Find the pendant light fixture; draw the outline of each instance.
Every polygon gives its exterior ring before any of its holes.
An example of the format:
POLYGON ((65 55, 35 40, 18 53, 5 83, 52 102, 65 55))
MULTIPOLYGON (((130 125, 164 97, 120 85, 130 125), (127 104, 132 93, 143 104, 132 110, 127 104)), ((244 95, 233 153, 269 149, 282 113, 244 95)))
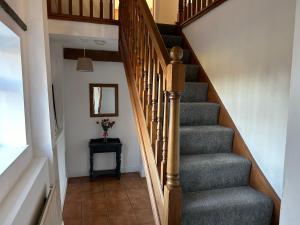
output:
POLYGON ((93 63, 91 58, 86 57, 86 50, 84 45, 84 53, 83 57, 78 58, 77 63, 77 71, 84 72, 93 72, 93 63))

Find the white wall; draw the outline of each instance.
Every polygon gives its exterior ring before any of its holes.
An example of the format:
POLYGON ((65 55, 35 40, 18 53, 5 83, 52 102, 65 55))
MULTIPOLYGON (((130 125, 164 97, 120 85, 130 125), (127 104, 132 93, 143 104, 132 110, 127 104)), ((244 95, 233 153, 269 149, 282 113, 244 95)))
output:
POLYGON ((289 86, 291 65, 294 18, 295 0, 288 0, 284 1, 278 0, 231 0, 226 2, 184 29, 186 35, 199 59, 234 121, 236 125, 258 164, 280 197, 281 196, 283 179, 286 129, 287 124, 288 108, 289 86))
MULTIPOLYGON (((90 138, 98 138, 102 136, 102 130, 96 125, 96 121, 103 118, 90 118, 89 105, 89 83, 116 83, 119 87, 119 117, 114 117, 110 119, 117 121, 115 127, 109 131, 109 137, 119 137, 123 143, 122 154, 122 166, 121 168, 123 172, 130 172, 139 171, 140 167, 140 154, 136 130, 133 117, 133 113, 124 69, 122 63, 104 62, 94 62, 94 72, 90 73, 76 72, 76 61, 72 60, 65 60, 64 65, 65 87, 64 92, 65 98, 64 102, 65 106, 65 123, 67 172, 69 177, 85 176, 89 176, 89 154, 88 143, 90 138)), ((96 156, 95 163, 95 169, 111 169, 115 167, 115 159, 113 154, 104 154, 96 156)))
POLYGON ((300 124, 300 75, 300 42, 299 44, 300 36, 300 1, 297 0, 296 15, 295 30, 294 41, 293 62, 291 80, 290 98, 289 105, 289 115, 287 133, 287 143, 286 147, 285 168, 285 173, 283 195, 282 201, 281 220, 280 225, 299 225, 299 214, 300 210, 299 208, 300 196, 299 192, 300 188, 300 182, 299 178, 300 164, 299 162, 300 158, 299 144, 300 124))
POLYGON ((98 39, 111 39, 118 40, 118 26, 113 25, 95 24, 82 22, 62 21, 49 19, 48 22, 49 29, 49 33, 52 35, 56 35, 82 37, 86 37, 98 39), (80 29, 77 28, 80 27, 80 29))
POLYGON ((64 79, 63 72, 64 68, 62 43, 60 41, 50 40, 51 69, 52 73, 52 81, 54 89, 55 100, 57 121, 55 150, 58 168, 59 186, 61 201, 61 205, 63 208, 64 203, 67 186, 66 161, 65 133, 64 116, 64 79))

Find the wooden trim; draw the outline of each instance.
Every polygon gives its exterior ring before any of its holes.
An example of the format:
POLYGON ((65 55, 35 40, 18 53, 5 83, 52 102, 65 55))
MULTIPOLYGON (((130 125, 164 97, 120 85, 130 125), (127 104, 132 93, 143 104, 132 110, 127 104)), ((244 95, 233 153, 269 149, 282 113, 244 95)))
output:
POLYGON ((84 16, 68 15, 61 15, 52 13, 47 15, 49 19, 62 20, 73 21, 80 22, 84 22, 100 24, 117 25, 119 25, 119 21, 117 20, 104 19, 98 18, 93 18, 84 16))
POLYGON ((279 223, 280 211, 281 201, 271 185, 266 178, 252 155, 248 147, 242 137, 235 124, 223 103, 216 91, 213 85, 205 71, 202 66, 196 55, 183 32, 181 32, 181 36, 183 37, 185 48, 191 50, 192 56, 192 62, 200 66, 199 81, 203 82, 207 82, 209 87, 208 90, 208 101, 213 102, 220 104, 220 109, 219 124, 226 127, 232 128, 234 131, 233 152, 244 157, 248 159, 252 162, 252 165, 250 177, 250 185, 257 190, 262 192, 268 196, 271 197, 274 203, 275 207, 273 212, 272 225, 278 225, 279 223))
POLYGON ((96 83, 93 83, 89 84, 89 93, 90 111, 90 117, 118 117, 119 115, 119 101, 118 88, 118 84, 110 84, 96 83), (102 113, 98 114, 93 113, 93 88, 96 87, 102 87, 100 88, 106 87, 110 87, 115 89, 115 113, 111 113, 101 114, 102 113))
POLYGON ((0 0, 0 7, 14 20, 23 31, 27 31, 27 26, 14 10, 13 10, 5 0, 0 0))
POLYGON ((180 25, 181 27, 185 27, 208 13, 223 3, 227 1, 228 0, 218 0, 216 1, 212 4, 201 11, 195 14, 195 15, 188 19, 184 21, 183 20, 181 24, 180 25))
POLYGON ((157 187, 161 187, 158 173, 155 161, 149 134, 147 129, 147 125, 145 120, 143 111, 135 81, 133 76, 134 72, 132 69, 130 60, 129 51, 125 43, 126 43, 124 34, 120 30, 120 49, 122 58, 124 62, 125 71, 131 99, 134 114, 134 118, 136 123, 138 134, 139 141, 141 149, 141 153, 148 185, 149 193, 151 201, 152 209, 155 219, 156 225, 162 225, 163 211, 164 204, 163 201, 163 194, 161 188, 157 187))
MULTIPOLYGON (((94 61, 116 62, 121 62, 122 60, 119 51, 111 51, 91 50, 85 50, 86 52, 86 56, 94 61)), ((76 60, 84 55, 83 54, 84 50, 83 49, 65 48, 64 49, 64 59, 75 60, 76 60)))

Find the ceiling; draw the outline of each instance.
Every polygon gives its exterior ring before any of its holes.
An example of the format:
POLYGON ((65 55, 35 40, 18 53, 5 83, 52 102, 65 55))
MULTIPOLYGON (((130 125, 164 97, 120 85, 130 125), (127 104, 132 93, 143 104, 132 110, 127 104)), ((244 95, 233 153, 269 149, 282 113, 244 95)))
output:
POLYGON ((64 48, 75 48, 82 49, 84 48, 92 50, 116 51, 118 51, 118 39, 110 39, 100 38, 98 39, 86 37, 73 36, 61 35, 54 34, 56 35, 51 34, 50 36, 50 40, 53 40, 61 42, 64 48))

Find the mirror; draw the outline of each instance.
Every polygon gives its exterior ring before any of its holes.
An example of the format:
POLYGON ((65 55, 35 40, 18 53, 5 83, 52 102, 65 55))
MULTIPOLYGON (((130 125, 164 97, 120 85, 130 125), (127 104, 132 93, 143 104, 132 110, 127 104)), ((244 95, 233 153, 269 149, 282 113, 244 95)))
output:
POLYGON ((118 115, 118 85, 116 84, 90 84, 90 116, 93 117, 117 117, 118 115))

